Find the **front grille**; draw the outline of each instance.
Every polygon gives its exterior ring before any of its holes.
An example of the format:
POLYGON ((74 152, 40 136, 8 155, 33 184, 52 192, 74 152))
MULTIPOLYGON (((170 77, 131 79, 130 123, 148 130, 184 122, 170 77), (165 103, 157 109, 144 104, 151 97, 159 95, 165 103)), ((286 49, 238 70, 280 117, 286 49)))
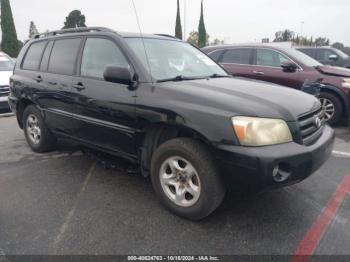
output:
POLYGON ((9 86, 0 86, 0 97, 7 96, 9 95, 10 91, 9 86))
POLYGON ((298 121, 300 129, 302 141, 304 145, 311 145, 317 141, 322 134, 323 129, 326 121, 325 120, 325 114, 321 107, 315 111, 306 114, 298 118, 298 121))

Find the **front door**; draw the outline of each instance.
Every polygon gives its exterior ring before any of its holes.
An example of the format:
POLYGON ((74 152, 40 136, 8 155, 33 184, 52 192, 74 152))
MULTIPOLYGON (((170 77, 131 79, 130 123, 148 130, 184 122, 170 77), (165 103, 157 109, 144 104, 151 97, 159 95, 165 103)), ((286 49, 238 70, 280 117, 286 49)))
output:
POLYGON ((106 38, 88 37, 81 55, 81 60, 77 76, 73 78, 73 87, 75 94, 74 108, 74 113, 73 117, 78 125, 75 136, 79 139, 90 144, 115 153, 133 157, 137 154, 134 144, 135 128, 135 91, 129 90, 127 85, 108 82, 104 80, 103 76, 104 70, 107 65, 115 65, 125 67, 130 66, 126 58, 114 40, 106 38))
POLYGON ((283 54, 274 50, 265 48, 257 48, 255 57, 254 61, 254 65, 251 70, 252 78, 281 85, 298 89, 302 87, 303 83, 300 77, 300 68, 293 72, 285 71, 282 68, 280 64, 290 59, 283 54))

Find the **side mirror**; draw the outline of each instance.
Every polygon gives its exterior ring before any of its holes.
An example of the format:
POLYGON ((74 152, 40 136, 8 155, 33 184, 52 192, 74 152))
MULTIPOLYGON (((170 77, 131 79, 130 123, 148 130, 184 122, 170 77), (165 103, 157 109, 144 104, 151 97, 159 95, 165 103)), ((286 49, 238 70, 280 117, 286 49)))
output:
POLYGON ((295 72, 298 67, 297 66, 294 62, 290 61, 284 61, 281 65, 281 66, 283 70, 283 71, 288 72, 295 72))
POLYGON ((129 68, 112 65, 107 65, 104 71, 104 73, 103 75, 105 80, 109 82, 123 84, 130 86, 132 83, 132 75, 129 68))
POLYGON ((332 61, 337 61, 338 60, 338 56, 334 54, 331 55, 327 58, 332 61))

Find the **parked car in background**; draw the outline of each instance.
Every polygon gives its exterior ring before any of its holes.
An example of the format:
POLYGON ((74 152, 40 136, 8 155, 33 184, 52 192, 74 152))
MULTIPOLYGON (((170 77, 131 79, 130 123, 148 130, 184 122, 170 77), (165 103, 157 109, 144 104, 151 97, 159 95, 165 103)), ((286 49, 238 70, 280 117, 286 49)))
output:
POLYGON ((128 33, 118 33, 105 28, 81 28, 52 32, 37 36, 25 45, 20 54, 11 81, 11 91, 9 102, 30 147, 36 152, 45 152, 54 148, 57 138, 69 138, 83 145, 124 158, 136 164, 143 175, 150 178, 155 192, 160 200, 169 210, 183 217, 196 220, 206 217, 220 205, 228 188, 242 188, 242 179, 258 190, 286 186, 303 180, 317 170, 330 156, 334 139, 334 131, 324 122, 324 112, 319 101, 315 97, 291 89, 284 90, 275 85, 233 78, 207 56, 189 44, 174 38, 128 33))
POLYGON ((318 47, 320 48, 313 47, 315 48, 309 47, 298 47, 297 49, 302 52, 318 61, 323 64, 325 65, 329 65, 348 68, 350 69, 350 57, 346 54, 340 50, 334 48, 328 47, 318 47))
POLYGON ((283 48, 261 45, 255 45, 241 46, 234 45, 230 46, 214 46, 205 48, 202 50, 214 60, 219 63, 232 75, 265 81, 297 89, 301 89, 305 81, 315 81, 319 80, 323 85, 319 98, 326 113, 326 118, 329 124, 333 125, 342 122, 348 123, 350 106, 350 70, 336 67, 325 66, 312 58, 297 50, 292 48, 283 48))
POLYGON ((2 52, 0 52, 0 114, 2 113, 6 113, 10 112, 10 108, 8 103, 9 87, 10 76, 12 75, 14 67, 14 62, 9 56, 2 52))

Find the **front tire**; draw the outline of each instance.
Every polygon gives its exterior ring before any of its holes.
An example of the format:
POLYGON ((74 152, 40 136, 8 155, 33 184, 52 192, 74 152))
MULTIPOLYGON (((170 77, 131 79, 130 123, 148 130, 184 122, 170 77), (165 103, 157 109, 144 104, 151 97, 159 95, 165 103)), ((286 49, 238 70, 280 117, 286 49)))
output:
POLYGON ((330 125, 334 125, 339 123, 341 119, 343 110, 343 107, 341 102, 338 97, 330 93, 326 92, 322 92, 320 95, 319 99, 321 103, 322 109, 324 110, 327 123, 330 125))
POLYGON ((27 142, 30 147, 33 151, 38 153, 42 153, 50 151, 54 149, 56 144, 56 139, 47 127, 42 116, 40 112, 35 105, 30 105, 25 108, 23 116, 23 128, 27 142))
POLYGON ((213 158, 205 146, 201 142, 188 138, 178 138, 166 142, 159 147, 155 152, 152 158, 151 169, 151 178, 153 187, 162 204, 170 211, 181 217, 192 220, 199 220, 208 216, 220 205, 224 198, 226 190, 222 182, 213 158))

